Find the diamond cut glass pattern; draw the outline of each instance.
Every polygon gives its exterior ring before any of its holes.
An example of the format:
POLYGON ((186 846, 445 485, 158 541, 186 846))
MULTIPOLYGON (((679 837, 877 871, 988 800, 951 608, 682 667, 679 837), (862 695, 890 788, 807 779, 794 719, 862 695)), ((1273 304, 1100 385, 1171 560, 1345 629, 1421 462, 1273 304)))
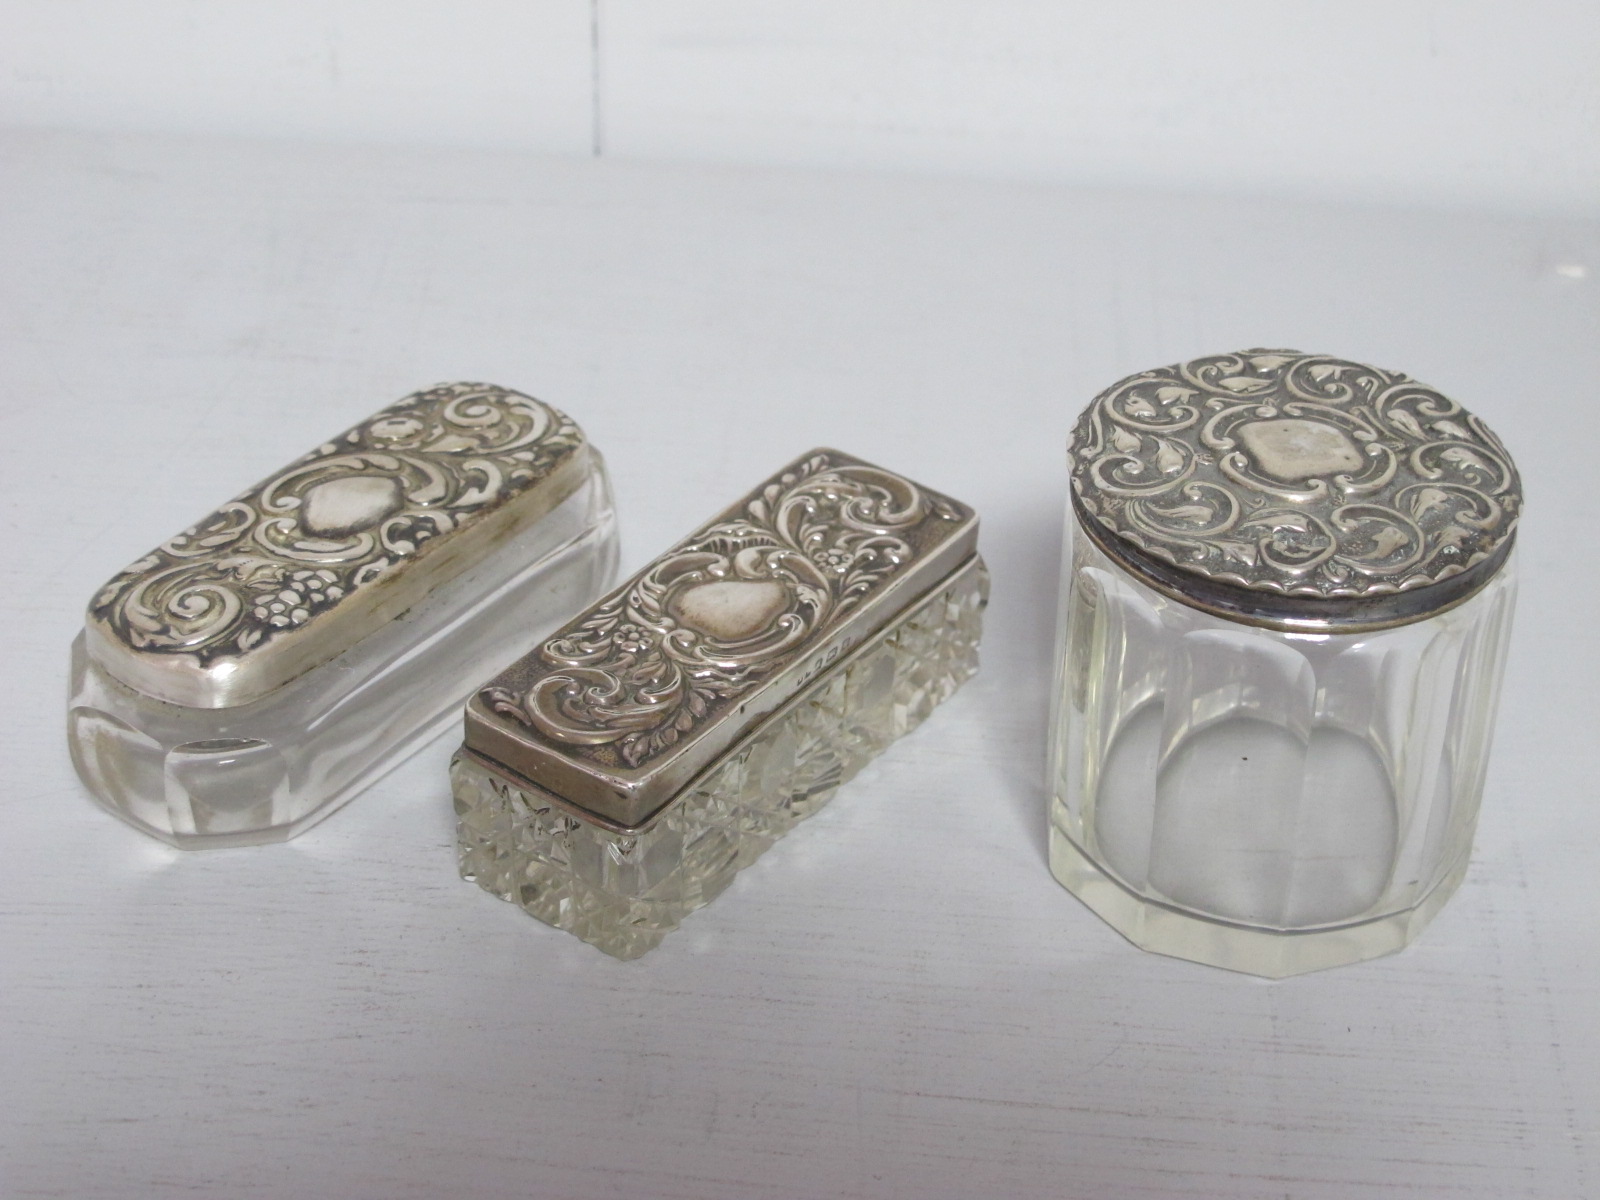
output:
POLYGON ((452 764, 461 874, 486 890, 620 959, 632 959, 652 949, 691 912, 713 899, 745 868, 801 820, 817 811, 872 758, 916 727, 977 670, 981 622, 989 584, 980 560, 975 560, 908 614, 818 678, 695 781, 650 824, 639 830, 618 830, 578 817, 539 788, 517 786, 463 753, 452 764))

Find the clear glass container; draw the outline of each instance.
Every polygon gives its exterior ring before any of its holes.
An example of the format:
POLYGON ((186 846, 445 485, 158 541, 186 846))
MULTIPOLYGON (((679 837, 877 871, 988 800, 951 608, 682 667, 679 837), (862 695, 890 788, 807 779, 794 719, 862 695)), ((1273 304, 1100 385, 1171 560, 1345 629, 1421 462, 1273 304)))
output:
POLYGON ((1286 352, 1255 351, 1187 363, 1122 382, 1096 401, 1074 440, 1075 484, 1062 586, 1050 762, 1050 863, 1059 882, 1141 948, 1264 976, 1281 977, 1388 954, 1411 942, 1465 875, 1484 783, 1516 592, 1510 542, 1521 489, 1499 443, 1457 406, 1391 372, 1286 352), (1429 546, 1481 536, 1481 558, 1415 588, 1360 589, 1427 567, 1429 546), (1255 381, 1309 383, 1306 364, 1338 364, 1350 394, 1305 398, 1305 388, 1252 386, 1255 381), (1287 431, 1309 472, 1250 449, 1287 431), (1321 589, 1311 571, 1284 572, 1309 560, 1345 565, 1321 589), (1346 431, 1359 463, 1332 434, 1298 428, 1313 420, 1346 431), (1250 399, 1231 433, 1224 418, 1241 386, 1250 399), (1310 497, 1266 495, 1251 509, 1255 480, 1310 497), (1385 484, 1350 499, 1368 466, 1385 484), (1226 496, 1206 468, 1234 467, 1226 496), (1170 476, 1188 475, 1166 491, 1156 456, 1166 453, 1170 476), (1237 576, 1295 585, 1274 590, 1240 585, 1237 576), (1399 418, 1374 399, 1404 393, 1399 418), (1435 471, 1440 445, 1458 477, 1435 471), (1388 512, 1410 524, 1386 536, 1388 512), (1325 544, 1305 535, 1322 527, 1337 535, 1325 544))
POLYGON ((918 726, 976 672, 988 577, 976 557, 935 595, 822 675, 687 786, 679 801, 639 828, 619 828, 582 817, 543 789, 514 781, 463 751, 450 764, 458 822, 459 867, 464 879, 620 959, 633 959, 654 948, 691 913, 722 894, 736 876, 801 821, 819 810, 871 760, 918 726))
POLYGON ((819 449, 797 459, 482 687, 467 706, 464 745, 452 764, 461 873, 485 890, 621 959, 650 950, 881 751, 918 725, 976 671, 988 576, 977 552, 978 517, 957 501, 837 450, 819 449))
POLYGON ((1241 625, 1183 605, 1132 578, 1080 533, 1074 540, 1061 617, 1066 636, 1057 679, 1050 845, 1052 871, 1070 890, 1135 943, 1151 950, 1275 978, 1388 953, 1407 945, 1458 886, 1465 873, 1481 797, 1516 589, 1510 565, 1467 603, 1419 622, 1365 634, 1284 633, 1241 625))
POLYGON ((617 561, 616 525, 604 462, 567 418, 532 399, 483 385, 446 385, 399 402, 237 499, 112 580, 95 603, 72 649, 67 741, 80 776, 103 807, 144 832, 185 849, 282 841, 330 814, 459 718, 462 703, 482 677, 534 645, 611 584, 617 561), (374 493, 381 503, 355 512, 374 493))

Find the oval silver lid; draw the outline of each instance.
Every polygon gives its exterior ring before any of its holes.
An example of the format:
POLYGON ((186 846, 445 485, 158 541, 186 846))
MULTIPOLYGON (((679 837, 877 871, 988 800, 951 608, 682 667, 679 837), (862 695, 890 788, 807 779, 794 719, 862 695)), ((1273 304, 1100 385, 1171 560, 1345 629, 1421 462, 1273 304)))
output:
POLYGON ((1082 413, 1071 438, 1071 497, 1081 525, 1100 548, 1152 587, 1189 605, 1237 620, 1283 630, 1357 632, 1416 621, 1467 599, 1494 575, 1511 549, 1522 499, 1520 478, 1502 444, 1481 420, 1447 397, 1401 374, 1326 355, 1261 349, 1201 358, 1132 375, 1102 392, 1082 413))
POLYGON ((587 460, 585 437, 569 417, 535 399, 494 385, 454 382, 412 394, 332 439, 224 505, 110 579, 89 606, 85 629, 91 653, 121 682, 160 701, 197 708, 231 708, 261 699, 299 675, 335 657, 553 509, 581 484, 587 460))

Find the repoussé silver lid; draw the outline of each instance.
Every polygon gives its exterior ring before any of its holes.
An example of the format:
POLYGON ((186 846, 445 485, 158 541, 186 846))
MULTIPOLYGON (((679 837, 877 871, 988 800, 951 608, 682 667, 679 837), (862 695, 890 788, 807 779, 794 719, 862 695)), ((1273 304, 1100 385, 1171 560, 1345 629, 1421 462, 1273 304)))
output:
POLYGON ((489 384, 452 383, 413 393, 311 451, 167 541, 108 581, 89 606, 85 628, 92 654, 124 684, 159 700, 195 708, 229 708, 250 703, 345 650, 549 512, 580 485, 587 460, 584 434, 566 415, 534 398, 489 384))
POLYGON ((979 521, 972 509, 904 477, 836 450, 817 449, 791 463, 487 684, 467 705, 464 749, 488 766, 527 781, 600 822, 624 828, 641 827, 762 719, 973 558, 979 521))
POLYGON ((1105 390, 1083 411, 1071 439, 1071 497, 1082 528, 1108 555, 1158 591, 1190 605, 1245 622, 1289 631, 1358 631, 1408 623, 1459 603, 1487 583, 1509 554, 1521 505, 1521 480, 1500 441, 1480 419, 1440 393, 1403 375, 1331 356, 1260 349, 1210 356, 1133 375, 1105 390))

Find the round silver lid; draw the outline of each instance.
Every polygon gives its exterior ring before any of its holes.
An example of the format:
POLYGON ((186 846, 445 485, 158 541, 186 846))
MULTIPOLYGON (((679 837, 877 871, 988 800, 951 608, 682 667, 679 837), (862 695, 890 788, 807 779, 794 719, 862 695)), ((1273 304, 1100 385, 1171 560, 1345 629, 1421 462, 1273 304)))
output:
POLYGON ((1201 358, 1132 375, 1099 394, 1078 419, 1071 441, 1071 487, 1079 522, 1101 549, 1152 587, 1187 604, 1243 621, 1285 630, 1354 632, 1412 622, 1463 601, 1491 578, 1509 553, 1521 504, 1521 481, 1503 445, 1481 420, 1447 397, 1398 373, 1324 355, 1260 349, 1201 358))

